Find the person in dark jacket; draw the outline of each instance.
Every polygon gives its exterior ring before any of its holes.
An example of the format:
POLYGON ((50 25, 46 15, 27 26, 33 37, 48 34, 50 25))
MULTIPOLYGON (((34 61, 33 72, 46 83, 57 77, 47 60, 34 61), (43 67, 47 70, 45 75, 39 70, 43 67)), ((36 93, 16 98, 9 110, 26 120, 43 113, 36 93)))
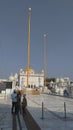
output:
POLYGON ((18 115, 19 111, 21 114, 21 92, 19 90, 17 93, 17 106, 16 111, 18 115))
POLYGON ((27 103, 26 95, 24 93, 22 103, 22 111, 24 115, 26 113, 26 109, 27 103))

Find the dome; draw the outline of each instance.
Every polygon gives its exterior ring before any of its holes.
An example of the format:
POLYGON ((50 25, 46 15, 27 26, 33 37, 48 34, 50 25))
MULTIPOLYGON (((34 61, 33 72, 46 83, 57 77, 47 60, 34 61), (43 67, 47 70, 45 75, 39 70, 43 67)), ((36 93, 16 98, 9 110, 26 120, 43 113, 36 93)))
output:
POLYGON ((12 76, 9 76, 9 80, 13 81, 14 80, 14 76, 10 75, 12 76))
POLYGON ((61 77, 60 82, 64 82, 64 79, 62 78, 61 77))

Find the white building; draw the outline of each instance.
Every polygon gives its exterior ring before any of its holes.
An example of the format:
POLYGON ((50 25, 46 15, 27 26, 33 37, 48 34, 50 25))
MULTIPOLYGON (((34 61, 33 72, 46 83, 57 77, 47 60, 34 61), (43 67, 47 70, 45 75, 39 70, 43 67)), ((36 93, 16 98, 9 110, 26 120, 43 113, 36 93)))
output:
POLYGON ((37 88, 45 86, 44 85, 44 72, 43 71, 40 73, 39 74, 37 73, 32 69, 31 68, 28 74, 27 73, 27 69, 23 70, 21 68, 20 73, 18 77, 18 82, 21 89, 28 87, 27 86, 27 78, 28 78, 28 82, 29 88, 37 88), (27 76, 28 76, 29 77, 27 77, 27 76))
POLYGON ((55 90, 56 93, 62 95, 64 94, 64 90, 66 90, 69 94, 70 92, 70 81, 69 77, 66 77, 62 78, 56 78, 56 81, 54 86, 55 90))

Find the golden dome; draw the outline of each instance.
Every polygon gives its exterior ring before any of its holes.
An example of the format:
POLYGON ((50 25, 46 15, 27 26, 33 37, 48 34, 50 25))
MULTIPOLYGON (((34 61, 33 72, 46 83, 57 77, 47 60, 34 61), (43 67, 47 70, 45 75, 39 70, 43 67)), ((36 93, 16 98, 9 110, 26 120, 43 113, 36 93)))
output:
POLYGON ((27 67, 24 71, 24 73, 35 73, 35 71, 31 68, 28 69, 27 67))

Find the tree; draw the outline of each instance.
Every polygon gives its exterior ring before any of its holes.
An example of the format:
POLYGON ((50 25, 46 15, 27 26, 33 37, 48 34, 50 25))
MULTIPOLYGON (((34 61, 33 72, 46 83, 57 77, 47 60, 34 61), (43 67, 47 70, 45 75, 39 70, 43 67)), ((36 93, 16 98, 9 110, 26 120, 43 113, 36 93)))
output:
POLYGON ((56 78, 46 78, 46 82, 49 83, 52 81, 55 82, 56 80, 56 78))

